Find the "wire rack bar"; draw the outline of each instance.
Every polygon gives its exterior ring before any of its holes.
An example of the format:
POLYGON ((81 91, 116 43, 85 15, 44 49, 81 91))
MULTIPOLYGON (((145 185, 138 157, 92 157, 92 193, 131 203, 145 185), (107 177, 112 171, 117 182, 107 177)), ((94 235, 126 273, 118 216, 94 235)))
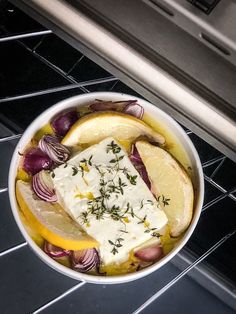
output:
POLYGON ((8 191, 8 188, 0 188, 0 193, 3 193, 8 191))
POLYGON ((183 277, 192 269, 205 259, 208 256, 220 246, 227 240, 236 233, 235 229, 233 232, 226 235, 208 250, 194 262, 186 268, 178 275, 167 284, 158 291, 151 297, 145 302, 136 310, 132 313, 134 314, 138 314, 140 313, 146 308, 150 305, 165 292, 175 284, 183 277))
POLYGON ((232 194, 236 191, 236 187, 229 191, 229 192, 220 185, 217 183, 212 179, 206 175, 204 173, 204 179, 220 191, 226 196, 229 196, 232 200, 236 201, 236 197, 232 194))
POLYGON ((19 244, 4 251, 0 252, 0 257, 4 257, 3 256, 13 252, 27 245, 27 242, 22 242, 24 243, 19 244))
POLYGON ((205 168, 214 164, 222 160, 225 160, 226 158, 226 156, 221 156, 219 157, 218 157, 211 159, 210 160, 203 163, 202 162, 202 167, 205 168))
POLYGON ((45 31, 40 31, 27 33, 23 34, 13 35, 0 38, 0 43, 2 42, 6 42, 16 40, 18 40, 31 37, 35 37, 48 34, 52 33, 52 31, 50 30, 43 30, 45 31))
POLYGON ((41 312, 52 305, 65 297, 76 290, 82 287, 82 286, 87 282, 83 281, 73 287, 66 291, 65 292, 54 299, 47 303, 41 307, 37 309, 33 312, 32 313, 32 314, 36 314, 41 312))
POLYGON ((34 97, 48 94, 53 93, 70 90, 82 87, 84 87, 92 85, 105 83, 114 81, 118 81, 116 77, 111 76, 106 78, 91 80, 78 83, 68 84, 70 85, 64 85, 59 87, 42 90, 25 94, 8 97, 2 98, 0 99, 0 103, 4 103, 12 101, 24 99, 34 97))
POLYGON ((0 143, 4 142, 9 141, 20 138, 22 135, 23 134, 15 134, 13 135, 12 135, 0 138, 0 143))
POLYGON ((215 169, 211 175, 210 177, 212 180, 217 173, 225 161, 225 159, 222 159, 221 161, 215 169))
POLYGON ((208 176, 204 174, 204 179, 211 184, 216 188, 222 192, 225 193, 228 192, 221 186, 208 176))
POLYGON ((232 193, 229 194, 229 196, 232 200, 236 201, 236 194, 234 195, 233 193, 235 193, 236 191, 232 193))
POLYGON ((223 199, 229 195, 228 193, 224 193, 226 194, 222 194, 217 197, 206 204, 202 207, 202 211, 201 212, 205 211, 205 210, 213 205, 223 199))

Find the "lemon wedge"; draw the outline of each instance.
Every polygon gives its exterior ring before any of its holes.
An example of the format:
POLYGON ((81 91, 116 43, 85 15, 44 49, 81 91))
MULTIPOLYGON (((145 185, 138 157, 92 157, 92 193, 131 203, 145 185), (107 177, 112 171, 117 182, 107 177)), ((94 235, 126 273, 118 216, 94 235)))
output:
POLYGON ((16 183, 16 197, 21 210, 33 229, 34 229, 45 239, 53 245, 69 250, 78 250, 96 247, 98 247, 99 243, 91 237, 83 232, 79 225, 71 219, 60 205, 46 202, 38 199, 35 195, 30 184, 19 179, 16 183))
POLYGON ((165 212, 168 218, 171 236, 177 237, 187 229, 191 221, 193 213, 193 202, 194 196, 192 183, 185 171, 177 161, 167 152, 163 149, 144 141, 138 141, 136 144, 137 149, 144 164, 151 182, 153 191, 155 195, 160 201, 160 205, 165 212))
POLYGON ((153 141, 163 144, 165 140, 163 136, 153 130, 152 128, 142 121, 132 116, 126 114, 115 112, 111 112, 107 111, 107 112, 92 113, 81 118, 74 124, 64 138, 61 143, 67 146, 71 146, 79 144, 85 144, 90 145, 95 144, 99 142, 108 137, 113 137, 121 143, 127 141, 132 141, 136 139, 141 136, 145 136, 149 138, 153 141))
POLYGON ((28 221, 24 215, 22 211, 19 211, 19 215, 21 220, 22 221, 27 232, 33 240, 39 247, 43 247, 44 240, 40 234, 30 225, 28 221))

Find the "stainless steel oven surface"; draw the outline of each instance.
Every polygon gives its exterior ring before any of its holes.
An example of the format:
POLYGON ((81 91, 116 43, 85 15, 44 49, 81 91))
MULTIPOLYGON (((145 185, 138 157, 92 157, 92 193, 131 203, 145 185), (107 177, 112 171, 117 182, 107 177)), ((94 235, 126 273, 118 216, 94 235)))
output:
POLYGON ((224 1, 152 1, 120 1, 51 1, 35 0, 31 1, 0 1, 0 134, 1 156, 0 197, 1 201, 0 222, 0 267, 1 271, 0 300, 1 313, 109 313, 198 313, 234 313, 236 278, 235 259, 236 197, 235 130, 235 85, 236 81, 235 62, 235 34, 229 29, 232 21, 230 13, 235 12, 236 1, 228 1, 224 8, 224 1), (59 101, 68 97, 95 91, 114 91, 132 94, 146 98, 166 111, 182 124, 195 146, 200 156, 204 172, 205 186, 205 199, 200 220, 193 235, 187 244, 173 260, 155 273, 137 281, 125 284, 101 286, 75 281, 52 270, 38 259, 30 249, 18 230, 11 213, 7 190, 7 178, 10 159, 15 146, 25 128, 44 110, 59 101), (98 38, 106 40, 106 44, 113 44, 121 52, 127 53, 127 62, 110 52, 112 46, 101 47, 98 38), (156 81, 134 69, 134 59, 157 77, 156 81), (231 20, 224 25, 219 16, 219 8, 231 20), (207 40, 195 36, 200 28, 207 40), (85 28, 80 32, 76 27, 83 22, 85 28), (98 37, 91 38, 95 27, 98 37))

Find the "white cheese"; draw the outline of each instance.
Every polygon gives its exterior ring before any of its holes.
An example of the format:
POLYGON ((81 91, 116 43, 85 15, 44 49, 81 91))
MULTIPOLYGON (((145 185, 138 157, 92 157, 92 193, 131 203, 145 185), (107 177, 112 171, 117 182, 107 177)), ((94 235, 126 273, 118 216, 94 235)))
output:
POLYGON ((53 182, 60 203, 65 209, 82 227, 86 232, 100 243, 99 251, 103 264, 120 263, 128 259, 131 250, 152 238, 154 233, 163 228, 167 223, 167 218, 163 210, 160 209, 158 203, 130 161, 126 153, 116 141, 112 138, 108 138, 95 145, 79 153, 64 164, 54 169, 53 182), (105 199, 101 196, 105 194, 105 199), (119 216, 116 221, 117 213, 119 216))

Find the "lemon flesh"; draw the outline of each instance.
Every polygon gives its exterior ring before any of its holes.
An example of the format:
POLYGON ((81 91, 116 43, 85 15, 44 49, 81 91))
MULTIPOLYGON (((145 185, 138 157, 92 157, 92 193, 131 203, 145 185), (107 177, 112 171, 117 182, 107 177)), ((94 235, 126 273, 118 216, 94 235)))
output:
POLYGON ((91 145, 99 142, 108 137, 113 137, 117 140, 121 142, 129 141, 131 142, 141 136, 146 136, 151 140, 162 144, 166 141, 163 136, 156 132, 144 122, 132 116, 121 113, 107 111, 109 112, 105 112, 93 113, 79 119, 71 128, 64 138, 61 143, 67 146, 71 146, 81 144, 91 145))
POLYGON ((152 145, 149 142, 139 141, 136 144, 137 149, 145 166, 152 185, 152 189, 156 197, 160 197, 160 205, 165 212, 168 218, 171 236, 177 237, 187 229, 191 221, 193 213, 193 202, 194 196, 192 184, 190 179, 183 168, 181 166, 170 154, 163 149, 152 145), (165 199, 169 199, 168 203, 163 202, 163 195, 165 199))
POLYGON ((95 239, 84 233, 78 224, 70 218, 64 210, 57 204, 48 203, 37 198, 32 189, 30 184, 19 179, 16 183, 16 197, 21 210, 32 228, 36 230, 41 236, 53 245, 69 250, 78 250, 96 247, 100 244, 95 239))

